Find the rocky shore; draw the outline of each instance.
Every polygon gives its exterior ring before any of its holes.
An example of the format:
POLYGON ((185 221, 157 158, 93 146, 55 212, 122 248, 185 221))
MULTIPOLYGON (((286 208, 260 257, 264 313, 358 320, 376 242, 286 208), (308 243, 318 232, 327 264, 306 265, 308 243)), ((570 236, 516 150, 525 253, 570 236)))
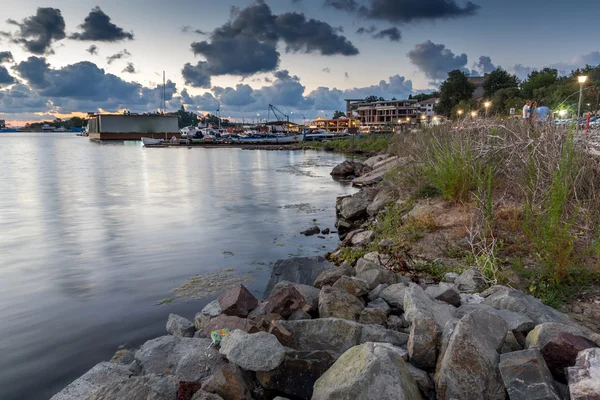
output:
MULTIPOLYGON (((479 270, 470 268, 461 273, 446 273, 440 282, 411 274, 391 252, 389 243, 379 243, 379 251, 366 253, 352 263, 342 262, 336 265, 341 248, 329 257, 294 258, 278 261, 274 266, 263 299, 257 299, 242 284, 229 290, 196 314, 192 320, 171 313, 166 324, 166 335, 149 341, 136 350, 121 349, 110 362, 100 363, 52 398, 56 400, 93 399, 213 400, 382 399, 474 399, 562 399, 583 400, 600 399, 600 336, 593 325, 584 325, 523 292, 501 285, 491 286, 479 270), (211 332, 226 328, 231 332, 218 344, 212 344, 211 332)), ((374 231, 368 229, 390 202, 399 201, 381 185, 385 175, 405 162, 395 157, 377 156, 362 163, 347 161, 333 169, 333 178, 350 180, 360 191, 351 196, 337 199, 338 231, 346 248, 363 248, 374 240, 374 231)))

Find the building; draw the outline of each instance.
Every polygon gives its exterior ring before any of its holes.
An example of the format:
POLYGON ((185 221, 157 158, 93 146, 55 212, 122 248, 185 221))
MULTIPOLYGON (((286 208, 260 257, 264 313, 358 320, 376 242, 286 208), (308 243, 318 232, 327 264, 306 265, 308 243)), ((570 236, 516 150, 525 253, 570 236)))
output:
POLYGON ((419 114, 422 115, 429 117, 436 115, 435 108, 435 107, 439 102, 440 98, 431 98, 433 99, 424 100, 418 103, 417 106, 419 109, 419 114))
POLYGON ((413 124, 417 123, 419 112, 419 108, 416 100, 411 99, 407 100, 397 100, 366 102, 363 100, 346 99, 347 107, 347 111, 349 115, 354 115, 359 119, 361 127, 382 128, 403 124, 413 124))
POLYGON ((348 117, 343 117, 338 119, 328 119, 318 118, 312 121, 310 128, 324 129, 328 132, 337 133, 356 133, 361 122, 357 119, 350 120, 348 117))
POLYGON ((166 139, 170 139, 173 137, 180 138, 178 115, 145 114, 95 114, 90 116, 88 123, 89 139, 98 140, 139 140, 143 137, 166 139))

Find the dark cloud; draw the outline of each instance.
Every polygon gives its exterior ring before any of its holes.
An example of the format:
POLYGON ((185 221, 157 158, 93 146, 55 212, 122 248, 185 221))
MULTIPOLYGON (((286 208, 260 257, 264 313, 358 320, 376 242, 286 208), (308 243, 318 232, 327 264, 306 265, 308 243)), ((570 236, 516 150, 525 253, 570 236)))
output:
POLYGON ((9 72, 6 67, 2 66, 0 66, 0 86, 10 85, 11 84, 16 83, 16 81, 13 76, 10 75, 9 72))
POLYGON ((16 84, 8 89, 0 91, 0 108, 3 113, 19 114, 24 113, 35 113, 48 111, 50 108, 50 100, 40 96, 25 84, 16 84))
POLYGON ((8 33, 4 32, 3 36, 11 38, 12 42, 23 45, 26 50, 34 54, 40 55, 53 53, 52 44, 57 41, 64 39, 66 37, 65 30, 65 22, 60 10, 52 8, 38 8, 36 15, 26 18, 20 23, 11 19, 7 20, 8 24, 17 26, 20 29, 15 33, 8 33))
POLYGON ((130 74, 136 73, 136 71, 135 67, 133 63, 129 62, 125 68, 124 68, 122 72, 125 73, 132 73, 130 74))
POLYGON ((187 62, 182 71, 186 84, 196 87, 210 88, 211 76, 226 75, 239 75, 243 77, 262 72, 269 72, 277 69, 280 59, 280 54, 277 50, 277 45, 280 41, 284 43, 286 52, 319 53, 325 55, 351 55, 358 54, 358 50, 344 37, 338 34, 332 26, 324 22, 306 18, 303 14, 291 12, 274 15, 268 5, 261 0, 253 5, 243 9, 232 8, 230 21, 212 32, 209 40, 192 43, 191 47, 195 55, 203 56, 205 60, 193 65, 187 62))
POLYGON ((466 54, 456 55, 443 44, 434 44, 431 40, 423 43, 415 45, 413 49, 407 54, 411 62, 423 72, 427 78, 434 80, 442 80, 447 78, 447 72, 457 69, 464 70, 468 60, 466 54))
POLYGON ((377 29, 375 26, 371 26, 367 28, 363 27, 361 27, 357 29, 356 33, 361 35, 366 34, 370 34, 374 33, 377 29))
POLYGON ((477 68, 484 74, 489 73, 493 71, 497 68, 492 62, 491 57, 487 56, 481 56, 475 66, 477 68))
POLYGON ((394 27, 383 30, 380 31, 374 35, 373 34, 373 38, 378 39, 383 39, 387 38, 391 41, 395 41, 397 42, 401 40, 401 33, 398 28, 394 27))
POLYGON ((93 8, 89 14, 85 19, 83 24, 78 27, 83 31, 80 33, 73 33, 69 38, 77 40, 88 41, 96 41, 115 42, 125 40, 133 40, 134 36, 133 33, 126 32, 121 28, 111 22, 111 18, 106 14, 98 7, 93 8))
POLYGON ((252 95, 254 90, 251 86, 244 84, 238 84, 235 89, 230 87, 225 88, 219 87, 213 87, 213 91, 214 95, 218 98, 221 103, 226 106, 236 107, 246 106, 257 101, 252 95))
POLYGON ((108 57, 107 58, 107 62, 109 65, 113 63, 116 59, 117 60, 130 57, 131 55, 131 53, 127 50, 125 49, 121 51, 108 57))
POLYGON ((322 71, 327 73, 331 73, 331 69, 328 67, 326 67, 322 69, 322 71))
POLYGON ((91 45, 86 51, 91 55, 97 55, 98 53, 98 47, 95 45, 91 45))
POLYGON ((475 15, 481 7, 469 1, 461 5, 454 0, 367 0, 360 6, 356 0, 325 0, 324 5, 335 9, 355 13, 362 18, 386 21, 398 24, 418 21, 455 18, 470 16, 475 15))
POLYGON ((46 74, 49 70, 49 65, 46 61, 46 59, 33 56, 30 56, 27 60, 21 62, 12 68, 19 74, 19 75, 29 83, 32 88, 40 89, 45 87, 45 78, 46 74))
POLYGON ((188 25, 184 25, 186 26, 182 26, 181 31, 183 33, 195 33, 201 35, 207 35, 207 33, 199 29, 195 29, 192 27, 188 25))
POLYGON ((14 60, 12 53, 9 51, 1 51, 0 54, 0 64, 8 62, 13 62, 14 60))

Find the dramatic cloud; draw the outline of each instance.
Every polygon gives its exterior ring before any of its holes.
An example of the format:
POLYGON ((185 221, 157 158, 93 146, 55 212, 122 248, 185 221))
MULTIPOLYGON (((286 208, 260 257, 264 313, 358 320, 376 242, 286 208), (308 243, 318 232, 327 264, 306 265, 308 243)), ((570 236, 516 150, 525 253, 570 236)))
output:
POLYGON ((391 22, 397 24, 408 23, 418 21, 444 19, 456 18, 476 15, 481 6, 468 1, 461 5, 455 0, 365 0, 360 4, 355 0, 325 0, 324 4, 326 6, 356 14, 362 18, 366 18, 391 22))
POLYGON ((401 33, 398 28, 394 27, 387 29, 381 30, 377 33, 377 29, 374 25, 367 28, 361 27, 355 32, 360 35, 364 35, 369 34, 375 39, 383 39, 387 38, 392 41, 396 41, 397 42, 401 40, 401 33))
POLYGON ((491 57, 487 56, 481 56, 479 59, 478 63, 475 64, 475 67, 479 69, 483 74, 489 73, 493 71, 498 68, 492 63, 491 57))
POLYGON ((9 89, 0 91, 0 108, 3 113, 19 114, 24 113, 35 113, 48 111, 51 107, 50 100, 47 98, 41 97, 25 84, 15 84, 9 89))
POLYGON ((260 1, 253 5, 241 10, 233 8, 230 21, 213 31, 210 36, 210 41, 193 42, 191 47, 194 54, 204 57, 205 61, 201 61, 194 65, 186 63, 182 71, 186 84, 196 87, 209 88, 211 84, 211 76, 226 75, 238 75, 245 77, 261 72, 269 72, 277 69, 280 59, 280 54, 277 50, 277 45, 280 41, 284 43, 286 52, 319 53, 323 55, 354 55, 359 53, 355 46, 343 36, 339 35, 334 27, 324 22, 306 18, 303 14, 292 12, 274 15, 266 3, 260 1))
POLYGON ((375 26, 371 26, 367 28, 363 27, 361 27, 357 29, 356 33, 361 35, 366 34, 370 34, 374 33, 377 29, 375 26))
POLYGON ((10 85, 11 84, 16 83, 15 79, 9 73, 5 66, 0 66, 0 86, 10 85))
POLYGON ((117 60, 130 57, 131 55, 131 53, 127 50, 125 49, 121 51, 108 57, 107 58, 107 62, 109 65, 113 63, 116 59, 117 60))
POLYGON ((8 62, 13 62, 14 60, 12 53, 9 51, 4 51, 0 52, 0 64, 8 62))
POLYGON ((522 79, 525 79, 535 68, 527 66, 525 66, 521 64, 516 64, 513 68, 514 71, 517 76, 522 79))
POLYGON ((417 45, 407 54, 411 62, 416 66, 429 78, 433 80, 442 80, 447 78, 447 73, 456 69, 464 70, 468 60, 466 54, 456 55, 442 44, 435 44, 429 41, 417 45))
POLYGON ((78 27, 83 31, 80 33, 74 33, 68 38, 84 41, 94 41, 115 42, 125 40, 133 40, 134 36, 133 33, 126 32, 121 28, 111 22, 111 18, 107 15, 98 6, 93 9, 85 19, 83 24, 78 27))
POLYGON ((91 55, 97 55, 98 53, 98 47, 95 45, 91 45, 86 51, 91 55))
POLYGON ((133 63, 129 62, 125 68, 124 68, 122 72, 125 73, 132 73, 130 74, 136 73, 136 71, 135 67, 133 63))
POLYGON ((52 8, 38 8, 36 15, 26 18, 20 23, 11 19, 7 20, 7 23, 18 27, 20 29, 15 33, 4 33, 4 36, 10 37, 12 42, 23 45, 26 50, 34 54, 40 55, 53 53, 52 44, 57 41, 64 39, 66 37, 65 30, 65 22, 60 10, 52 8))

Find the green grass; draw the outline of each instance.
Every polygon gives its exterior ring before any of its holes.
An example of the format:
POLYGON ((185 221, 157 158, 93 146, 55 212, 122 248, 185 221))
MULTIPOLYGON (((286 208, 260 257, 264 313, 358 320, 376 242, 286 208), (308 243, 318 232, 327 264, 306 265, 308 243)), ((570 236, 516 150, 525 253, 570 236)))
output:
POLYGON ((309 148, 332 148, 338 151, 347 152, 357 150, 367 152, 380 152, 385 150, 389 147, 391 136, 385 135, 376 135, 372 134, 363 138, 355 138, 341 139, 324 142, 303 142, 301 146, 309 148))
POLYGON ((157 302, 156 303, 157 307, 159 305, 168 304, 176 300, 173 298, 168 298, 161 300, 157 302))

